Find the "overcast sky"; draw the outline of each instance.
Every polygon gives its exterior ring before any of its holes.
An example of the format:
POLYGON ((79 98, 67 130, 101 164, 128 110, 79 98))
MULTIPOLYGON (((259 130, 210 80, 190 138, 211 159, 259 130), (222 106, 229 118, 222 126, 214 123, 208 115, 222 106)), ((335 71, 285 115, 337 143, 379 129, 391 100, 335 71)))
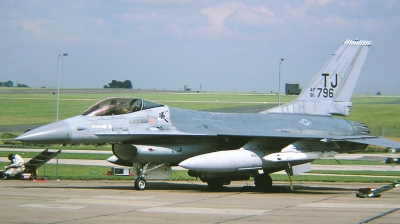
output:
POLYGON ((363 39, 372 41, 372 46, 355 90, 357 94, 374 94, 378 91, 385 95, 400 95, 400 1, 350 0, 343 1, 331 0, 253 1, 169 0, 73 1, 37 0, 27 1, 21 0, 15 1, 5 0, 0 2, 0 81, 11 81, 35 87, 55 87, 57 83, 59 53, 69 53, 67 57, 61 57, 61 88, 101 88, 113 79, 120 81, 131 80, 133 88, 152 89, 182 90, 184 85, 188 85, 196 92, 202 86, 203 91, 269 92, 278 90, 279 58, 284 58, 281 69, 282 91, 285 83, 298 83, 304 88, 345 39, 363 39))

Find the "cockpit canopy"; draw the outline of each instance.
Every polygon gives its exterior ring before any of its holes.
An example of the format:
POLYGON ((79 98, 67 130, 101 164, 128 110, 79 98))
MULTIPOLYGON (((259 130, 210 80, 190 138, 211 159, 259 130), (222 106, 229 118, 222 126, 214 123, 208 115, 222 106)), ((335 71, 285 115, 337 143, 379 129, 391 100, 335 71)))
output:
POLYGON ((152 108, 164 106, 164 105, 149 101, 138 98, 117 98, 108 98, 100 101, 90 107, 81 114, 87 116, 104 116, 121 115, 152 108))

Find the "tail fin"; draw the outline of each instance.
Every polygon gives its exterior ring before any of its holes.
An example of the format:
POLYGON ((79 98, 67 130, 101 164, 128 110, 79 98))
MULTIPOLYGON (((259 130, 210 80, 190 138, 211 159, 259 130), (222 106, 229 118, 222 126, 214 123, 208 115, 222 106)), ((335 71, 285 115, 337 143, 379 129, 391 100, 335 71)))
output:
POLYGON ((289 113, 304 114, 327 115, 336 115, 349 116, 349 107, 353 106, 350 101, 354 88, 371 44, 371 41, 359 40, 346 40, 333 55, 326 64, 313 79, 306 89, 305 88, 295 101, 275 107, 261 113, 289 113))

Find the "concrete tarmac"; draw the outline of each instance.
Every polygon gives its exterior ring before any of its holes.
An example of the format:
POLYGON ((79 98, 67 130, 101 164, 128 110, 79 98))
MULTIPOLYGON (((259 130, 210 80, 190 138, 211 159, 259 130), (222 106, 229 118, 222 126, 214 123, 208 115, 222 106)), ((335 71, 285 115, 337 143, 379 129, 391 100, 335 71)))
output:
MULTIPOLYGON (((0 181, 0 215, 2 223, 175 223, 307 223, 398 223, 400 219, 400 188, 384 192, 380 198, 358 198, 354 195, 360 187, 371 187, 371 184, 346 183, 308 183, 295 184, 295 192, 288 192, 288 183, 275 183, 274 192, 268 193, 255 192, 254 186, 249 182, 236 182, 218 192, 210 192, 205 184, 197 181, 191 182, 165 182, 149 181, 146 191, 134 191, 133 181, 71 181, 67 180, 39 182, 18 180, 0 181)), ((374 184, 373 186, 379 187, 385 184, 374 184)))

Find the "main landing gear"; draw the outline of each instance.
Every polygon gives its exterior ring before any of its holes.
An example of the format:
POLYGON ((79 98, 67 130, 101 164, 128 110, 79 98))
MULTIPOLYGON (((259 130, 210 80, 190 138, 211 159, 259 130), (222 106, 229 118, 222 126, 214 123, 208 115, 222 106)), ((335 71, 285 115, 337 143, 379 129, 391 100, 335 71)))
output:
POLYGON ((272 177, 271 179, 270 175, 263 173, 264 174, 259 174, 254 178, 255 182, 256 190, 260 192, 268 192, 272 190, 272 177))
POLYGON ((230 181, 226 181, 219 179, 211 179, 207 181, 207 184, 210 190, 213 191, 219 191, 223 189, 223 185, 228 185, 232 182, 230 181))

